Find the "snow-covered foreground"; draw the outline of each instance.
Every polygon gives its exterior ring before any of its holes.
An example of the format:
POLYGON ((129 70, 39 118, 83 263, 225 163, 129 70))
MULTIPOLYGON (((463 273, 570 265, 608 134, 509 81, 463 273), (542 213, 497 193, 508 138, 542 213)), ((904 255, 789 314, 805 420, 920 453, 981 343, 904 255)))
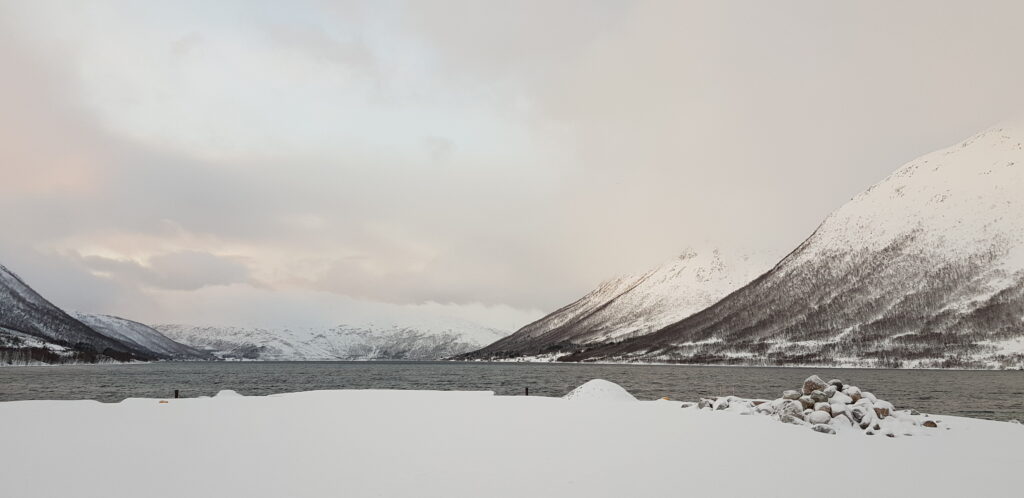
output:
POLYGON ((414 496, 418 497, 633 496, 795 496, 809 493, 832 497, 895 496, 1020 496, 1019 470, 1024 462, 1024 425, 943 416, 935 432, 904 438, 869 437, 857 432, 824 434, 762 416, 686 408, 676 401, 637 401, 611 383, 599 383, 569 399, 495 396, 488 392, 368 391, 320 391, 257 397, 224 394, 211 398, 169 400, 131 399, 112 405, 89 401, 37 401, 0 403, 0 424, 4 429, 0 466, 0 495, 14 497, 182 497, 414 496))

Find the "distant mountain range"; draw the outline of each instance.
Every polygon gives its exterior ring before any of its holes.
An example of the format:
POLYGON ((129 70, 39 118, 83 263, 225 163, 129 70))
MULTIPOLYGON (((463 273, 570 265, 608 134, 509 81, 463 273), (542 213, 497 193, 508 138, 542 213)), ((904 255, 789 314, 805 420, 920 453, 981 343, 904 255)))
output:
POLYGON ((46 300, 7 268, 0 266, 0 365, 114 362, 168 360, 362 360, 383 359, 438 360, 475 350, 505 336, 507 332, 452 318, 425 316, 404 317, 400 324, 397 317, 389 317, 385 325, 366 324, 318 328, 279 328, 211 327, 176 325, 161 325, 158 330, 138 322, 114 316, 64 311, 46 300))
POLYGON ((187 326, 170 324, 155 326, 166 336, 222 359, 303 361, 312 360, 439 360, 472 351, 505 336, 508 332, 484 327, 465 321, 450 319, 445 321, 404 326, 393 324, 384 326, 370 325, 350 326, 344 325, 326 328, 276 328, 187 326))
MULTIPOLYGON (((792 365, 796 364, 925 367, 1020 368, 1024 362, 1024 127, 1006 126, 985 131, 957 145, 913 160, 830 215, 805 242, 762 275, 745 282, 743 272, 720 280, 711 295, 720 294, 704 307, 675 307, 683 317, 652 330, 648 323, 658 323, 666 315, 665 302, 705 287, 684 273, 676 284, 660 286, 628 308, 618 302, 635 290, 627 280, 610 282, 589 295, 498 342, 464 357, 468 359, 532 359, 540 355, 565 361, 604 361, 792 365), (662 288, 673 295, 658 295, 662 288)), ((710 272, 716 263, 703 263, 710 272)))

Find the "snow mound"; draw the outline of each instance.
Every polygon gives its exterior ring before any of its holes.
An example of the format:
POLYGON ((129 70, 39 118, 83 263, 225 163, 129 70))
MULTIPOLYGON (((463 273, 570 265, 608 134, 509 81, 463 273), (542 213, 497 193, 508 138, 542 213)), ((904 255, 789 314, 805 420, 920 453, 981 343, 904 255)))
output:
POLYGON ((242 395, 233 390, 220 390, 214 397, 219 398, 242 397, 242 395))
POLYGON ((601 379, 593 379, 578 387, 563 397, 563 399, 577 401, 599 401, 606 402, 637 401, 637 399, 622 387, 612 382, 601 379))

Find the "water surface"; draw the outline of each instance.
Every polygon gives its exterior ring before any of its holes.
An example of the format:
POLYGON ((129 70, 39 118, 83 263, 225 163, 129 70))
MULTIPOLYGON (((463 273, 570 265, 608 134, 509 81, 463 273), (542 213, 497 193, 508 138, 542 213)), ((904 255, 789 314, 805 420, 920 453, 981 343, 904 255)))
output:
POLYGON ((92 399, 111 403, 132 397, 170 397, 177 388, 185 398, 213 394, 223 389, 232 389, 248 396, 325 389, 489 390, 501 395, 522 395, 528 386, 531 395, 561 396, 589 379, 602 378, 619 384, 642 400, 667 396, 684 401, 729 394, 755 398, 776 398, 783 390, 798 388, 809 374, 820 374, 824 379, 837 378, 871 392, 901 408, 914 408, 924 412, 1001 420, 1024 419, 1024 371, 974 371, 727 367, 668 365, 625 365, 433 362, 162 362, 131 365, 84 365, 0 368, 0 401, 40 399, 92 399))

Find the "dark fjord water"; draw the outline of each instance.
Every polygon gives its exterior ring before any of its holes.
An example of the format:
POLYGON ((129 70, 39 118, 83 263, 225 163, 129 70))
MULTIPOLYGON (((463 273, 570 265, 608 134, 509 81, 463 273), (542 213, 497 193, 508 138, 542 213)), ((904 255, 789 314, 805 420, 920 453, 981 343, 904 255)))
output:
POLYGON ((86 365, 0 368, 0 401, 40 399, 93 399, 110 403, 131 397, 170 397, 177 388, 185 398, 212 394, 230 388, 248 396, 325 389, 491 390, 500 395, 521 395, 528 386, 532 395, 561 396, 589 379, 602 378, 619 384, 642 400, 667 396, 680 401, 731 394, 745 397, 776 398, 786 389, 796 388, 811 374, 840 379, 889 400, 899 408, 914 408, 924 412, 1001 420, 1024 419, 1024 371, 971 371, 710 367, 695 366, 422 362, 172 362, 134 365, 86 365))

